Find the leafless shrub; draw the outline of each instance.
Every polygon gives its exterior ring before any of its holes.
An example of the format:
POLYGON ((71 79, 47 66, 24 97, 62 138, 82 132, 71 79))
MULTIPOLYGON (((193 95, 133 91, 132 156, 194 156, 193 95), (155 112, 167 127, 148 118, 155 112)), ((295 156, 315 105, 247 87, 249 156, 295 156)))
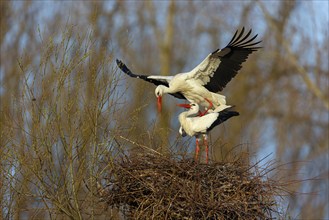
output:
POLYGON ((0 134, 3 139, 1 170, 4 174, 2 183, 5 187, 3 213, 4 218, 16 218, 22 215, 28 218, 48 219, 61 218, 82 219, 98 215, 95 197, 89 196, 97 189, 90 186, 88 191, 84 185, 94 185, 95 178, 98 174, 98 160, 109 152, 111 145, 112 135, 120 129, 116 124, 119 116, 124 90, 121 79, 112 65, 112 58, 111 51, 105 50, 101 53, 97 53, 97 45, 89 39, 88 33, 82 31, 78 33, 74 25, 67 25, 63 31, 62 38, 42 38, 38 46, 40 58, 29 64, 22 59, 18 60, 19 69, 17 73, 19 79, 18 88, 19 92, 17 96, 12 97, 15 104, 11 109, 7 104, 2 112, 1 130, 0 134))

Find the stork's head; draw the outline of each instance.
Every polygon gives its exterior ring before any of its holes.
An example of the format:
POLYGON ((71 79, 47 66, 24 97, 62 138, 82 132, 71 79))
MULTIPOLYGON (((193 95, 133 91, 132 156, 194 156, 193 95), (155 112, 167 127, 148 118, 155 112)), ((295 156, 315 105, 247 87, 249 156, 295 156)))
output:
POLYGON ((192 103, 188 104, 177 104, 177 106, 182 107, 190 110, 189 111, 189 112, 194 114, 195 113, 199 112, 199 105, 195 103, 192 103))
POLYGON ((155 94, 157 98, 157 103, 158 111, 161 112, 162 110, 162 96, 164 93, 165 87, 163 85, 159 85, 155 90, 155 94))

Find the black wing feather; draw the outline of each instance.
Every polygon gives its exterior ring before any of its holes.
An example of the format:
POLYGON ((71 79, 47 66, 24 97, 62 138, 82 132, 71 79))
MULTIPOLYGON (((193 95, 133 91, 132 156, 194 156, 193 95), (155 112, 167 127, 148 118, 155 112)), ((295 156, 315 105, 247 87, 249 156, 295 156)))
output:
MULTIPOLYGON (((123 72, 129 76, 134 78, 138 78, 148 82, 152 83, 157 86, 159 85, 163 85, 167 87, 169 87, 169 83, 168 82, 155 79, 147 78, 150 76, 146 75, 139 75, 132 73, 130 69, 120 60, 116 59, 117 66, 118 66, 122 71, 123 72)), ((186 99, 183 94, 182 94, 178 92, 176 93, 168 93, 171 95, 177 98, 182 99, 186 99)))
POLYGON ((121 61, 117 59, 116 61, 117 65, 123 72, 131 77, 136 78, 138 78, 148 82, 152 83, 157 86, 159 85, 163 85, 168 87, 170 85, 166 82, 154 79, 150 79, 148 75, 139 75, 132 73, 130 69, 121 61))
POLYGON ((224 111, 218 112, 219 114, 217 118, 214 122, 207 130, 207 132, 211 130, 218 125, 224 122, 230 118, 236 116, 240 115, 239 114, 239 113, 235 111, 231 111, 232 107, 228 108, 223 110, 224 111))
POLYGON ((218 92, 223 90, 227 84, 231 79, 235 77, 238 72, 242 67, 242 63, 246 61, 249 55, 254 51, 256 51, 262 47, 255 46, 262 41, 253 42, 256 38, 258 34, 249 39, 247 38, 251 35, 252 31, 251 29, 246 35, 243 35, 244 31, 244 27, 240 32, 237 30, 228 45, 224 49, 214 51, 211 55, 218 56, 217 52, 219 51, 219 58, 221 62, 213 75, 210 80, 205 86, 209 91, 214 92, 218 92))

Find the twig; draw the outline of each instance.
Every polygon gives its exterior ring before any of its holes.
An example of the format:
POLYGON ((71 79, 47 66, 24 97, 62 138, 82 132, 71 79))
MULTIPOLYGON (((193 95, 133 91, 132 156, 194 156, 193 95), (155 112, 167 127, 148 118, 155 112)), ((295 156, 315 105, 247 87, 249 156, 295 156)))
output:
POLYGON ((137 147, 141 147, 148 150, 158 154, 159 155, 164 155, 159 152, 155 150, 144 145, 138 143, 126 138, 127 137, 124 137, 120 135, 119 137, 122 139, 131 143, 134 145, 139 146, 137 147))

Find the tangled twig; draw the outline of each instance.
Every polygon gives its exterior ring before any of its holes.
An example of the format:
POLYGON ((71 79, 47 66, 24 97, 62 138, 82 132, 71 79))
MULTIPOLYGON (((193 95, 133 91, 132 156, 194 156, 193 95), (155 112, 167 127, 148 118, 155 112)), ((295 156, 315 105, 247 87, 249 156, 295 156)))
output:
POLYGON ((128 219, 240 219, 271 219, 275 204, 274 196, 275 182, 271 181, 264 181, 261 176, 256 173, 251 171, 250 166, 244 164, 240 161, 215 163, 211 164, 197 164, 190 160, 177 161, 158 155, 148 155, 137 155, 127 160, 119 162, 111 167, 108 171, 108 175, 105 180, 107 184, 102 191, 102 199, 107 202, 110 207, 120 208, 128 219))

